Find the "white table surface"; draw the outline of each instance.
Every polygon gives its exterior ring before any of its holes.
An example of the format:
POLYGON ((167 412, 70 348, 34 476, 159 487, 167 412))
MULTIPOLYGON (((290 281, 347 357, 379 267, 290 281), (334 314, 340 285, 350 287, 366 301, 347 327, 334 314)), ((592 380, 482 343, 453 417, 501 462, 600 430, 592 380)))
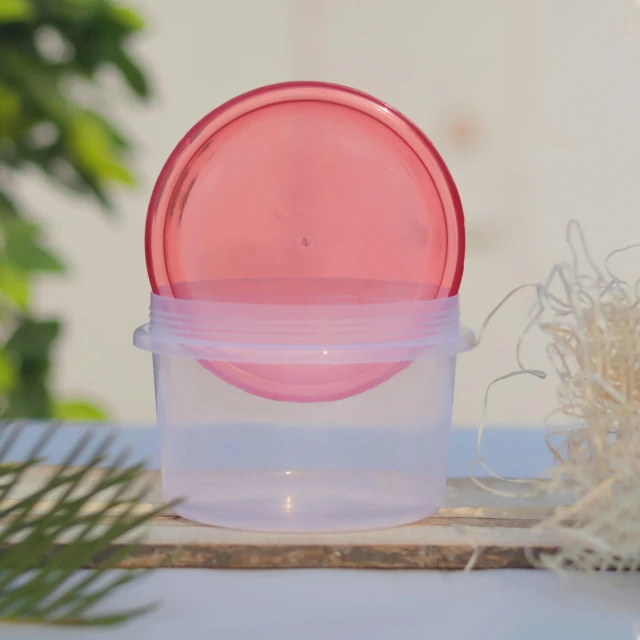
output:
MULTIPOLYGON (((0 626, 0 640, 166 640, 361 640, 401 640, 405 638, 432 640, 640 640, 640 575, 612 576, 573 575, 564 579, 549 573, 530 570, 513 570, 461 573, 344 570, 226 571, 220 570, 162 569, 119 591, 99 612, 163 601, 156 611, 127 625, 105 630, 0 626)), ((487 432, 485 451, 487 460, 500 472, 510 477, 531 475, 551 463, 541 430, 493 429, 487 432)), ((158 465, 158 443, 155 429, 118 428, 120 441, 133 451, 134 457, 149 459, 151 468, 158 465)), ((450 453, 449 476, 465 476, 475 455, 475 431, 468 429, 454 431, 450 453)), ((57 462, 82 431, 75 427, 65 427, 47 452, 50 462, 57 462)), ((21 458, 41 430, 34 424, 17 453, 21 458)))
POLYGON ((528 570, 493 571, 469 573, 392 572, 341 570, 233 571, 163 569, 126 588, 110 600, 109 608, 136 606, 154 600, 162 600, 162 605, 154 612, 127 625, 108 630, 0 626, 0 639, 7 640, 224 640, 400 640, 406 638, 430 640, 636 640, 633 611, 640 613, 640 575, 618 577, 619 584, 611 584, 611 577, 576 575, 567 580, 548 573, 528 570))

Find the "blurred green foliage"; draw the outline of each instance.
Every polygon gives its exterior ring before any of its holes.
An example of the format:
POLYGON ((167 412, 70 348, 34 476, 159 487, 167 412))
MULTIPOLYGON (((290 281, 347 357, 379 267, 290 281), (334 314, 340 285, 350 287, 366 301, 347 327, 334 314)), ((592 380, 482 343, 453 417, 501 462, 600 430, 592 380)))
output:
POLYGON ((106 102, 105 71, 114 70, 138 99, 147 99, 150 93, 148 80, 129 50, 131 42, 144 27, 143 21, 133 9, 111 0, 0 0, 0 409, 3 419, 21 418, 94 420, 106 417, 101 409, 81 400, 58 400, 52 394, 50 375, 55 343, 62 329, 60 319, 42 319, 32 311, 30 293, 33 278, 64 274, 64 262, 48 243, 39 224, 16 199, 15 180, 17 172, 35 168, 42 176, 77 196, 98 201, 105 210, 113 209, 110 194, 116 185, 131 185, 135 182, 126 162, 131 145, 106 114, 92 105, 106 102))

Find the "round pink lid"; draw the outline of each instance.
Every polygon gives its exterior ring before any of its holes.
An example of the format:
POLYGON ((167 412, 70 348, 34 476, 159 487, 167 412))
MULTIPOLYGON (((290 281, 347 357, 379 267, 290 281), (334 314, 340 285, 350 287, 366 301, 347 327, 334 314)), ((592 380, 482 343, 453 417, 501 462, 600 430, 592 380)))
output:
MULTIPOLYGON (((352 301, 358 302, 361 291, 369 291, 372 281, 402 283, 402 296, 406 296, 407 284, 414 284, 417 298, 427 287, 435 298, 456 295, 462 277, 464 254, 464 229, 461 203, 448 170, 432 144, 417 127, 392 108, 370 96, 345 87, 315 82, 291 82, 257 89, 227 102, 197 123, 174 150, 158 178, 149 207, 146 232, 146 258, 153 292, 188 299, 214 299, 220 281, 245 280, 292 281, 287 299, 308 299, 303 282, 311 280, 350 281, 352 301)), ((350 365, 322 366, 256 365, 207 362, 213 372, 235 385, 268 398, 307 401, 343 398, 378 384, 398 371, 398 364, 359 365, 349 372, 350 365)), ((336 292, 343 303, 345 292, 336 292)))

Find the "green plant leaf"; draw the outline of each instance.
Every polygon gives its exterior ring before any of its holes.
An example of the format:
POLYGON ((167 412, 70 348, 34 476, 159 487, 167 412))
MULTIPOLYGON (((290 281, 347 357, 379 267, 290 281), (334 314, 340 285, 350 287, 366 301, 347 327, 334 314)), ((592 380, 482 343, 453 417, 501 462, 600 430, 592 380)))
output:
POLYGON ((17 132, 21 118, 21 102, 19 93, 10 87, 0 85, 0 138, 5 137, 10 137, 17 132))
POLYGON ((7 194, 0 190, 0 219, 5 218, 13 218, 17 217, 18 210, 15 204, 11 198, 7 194))
POLYGON ((6 350, 21 359, 41 360, 46 357, 53 343, 57 338, 60 332, 60 323, 56 320, 36 320, 29 317, 25 317, 6 343, 6 350))
POLYGON ((14 388, 17 378, 17 369, 15 364, 5 351, 0 351, 0 394, 5 394, 14 388))
POLYGON ((85 22, 93 18, 100 13, 104 11, 105 5, 105 0, 43 0, 42 4, 51 15, 76 23, 80 23, 85 22))
MULTIPOLYGON (((118 624, 151 610, 155 604, 105 615, 93 614, 93 608, 122 586, 135 580, 147 571, 127 570, 114 575, 109 572, 123 562, 134 549, 140 527, 175 503, 164 505, 138 515, 134 510, 147 496, 149 487, 141 483, 142 464, 123 468, 126 455, 112 455, 112 436, 96 437, 96 430, 85 433, 60 466, 44 477, 38 486, 0 511, 0 622, 82 626, 104 626, 118 624), (90 461, 82 467, 75 467, 79 458, 88 455, 90 461), (98 509, 84 509, 95 502, 102 503, 98 509), (110 459, 109 466, 99 470, 98 465, 110 459), (134 543, 122 543, 124 535, 134 543), (79 579, 78 569, 86 569, 79 579), (47 509, 36 508, 43 504, 49 505, 47 509)), ((25 473, 35 468, 41 453, 55 432, 48 429, 27 455, 27 462, 16 465, 3 463, 13 447, 20 445, 21 428, 9 426, 0 436, 0 499, 11 498, 25 473)))
POLYGON ((112 155, 109 137, 100 123, 86 112, 79 112, 72 120, 69 133, 69 147, 81 164, 94 175, 100 175, 104 166, 112 162, 112 155))
POLYGON ((58 3, 65 8, 70 11, 74 11, 86 9, 99 10, 104 8, 107 3, 103 0, 58 0, 58 3))
POLYGON ((141 16, 131 8, 124 6, 118 5, 111 7, 111 13, 118 23, 125 27, 131 32, 144 30, 145 23, 141 16))
POLYGON ((150 94, 149 86, 145 74, 137 64, 128 56, 124 50, 118 49, 113 56, 113 62, 122 75, 128 85, 135 94, 142 98, 148 98, 150 94))
MULTIPOLYGON (((136 96, 145 97, 150 93, 149 83, 130 46, 136 33, 143 29, 145 23, 135 9, 135 3, 115 0, 0 0, 0 172, 9 175, 0 188, 0 347, 15 366, 15 382, 6 396, 9 406, 3 417, 51 417, 59 407, 51 396, 50 385, 51 351, 57 330, 31 316, 30 283, 35 276, 63 271, 63 262, 50 246, 40 227, 28 218, 19 203, 13 202, 12 175, 35 168, 55 184, 82 198, 98 201, 107 210, 114 209, 112 186, 135 183, 126 154, 131 146, 127 136, 120 132, 108 113, 88 110, 83 95, 99 98, 105 89, 100 71, 114 66, 136 96), (64 51, 55 52, 57 36, 68 45, 64 51), (48 131, 56 131, 56 136, 47 136, 48 131)), ((0 362, 0 389, 8 385, 11 378, 10 370, 0 362)), ((67 406, 63 412, 86 416, 90 409, 81 405, 67 406)))
POLYGON ((18 325, 6 343, 5 350, 18 367, 19 378, 8 396, 8 406, 3 418, 9 420, 21 417, 36 419, 51 419, 53 412, 53 404, 48 385, 52 346, 60 331, 60 323, 55 320, 37 320, 26 316, 21 318, 18 325))
POLYGON ((132 148, 132 144, 118 128, 105 117, 98 112, 93 110, 87 110, 86 112, 92 117, 100 122, 101 126, 109 133, 113 145, 124 151, 128 151, 132 148))
POLYGON ((8 48, 0 40, 0 57, 3 73, 17 87, 32 110, 37 109, 44 118, 49 119, 62 129, 75 109, 73 105, 61 90, 59 84, 59 78, 54 69, 37 57, 30 57, 17 47, 8 48))
POLYGON ((33 420, 50 420, 52 416, 52 398, 47 384, 48 360, 43 360, 36 362, 37 368, 32 368, 33 361, 30 361, 25 368, 24 364, 20 369, 20 376, 16 385, 12 388, 7 397, 7 408, 3 415, 3 420, 12 420, 20 418, 27 418, 33 420))
POLYGON ((19 22, 32 20, 35 16, 35 8, 29 0, 1 0, 0 5, 0 23, 19 22))
POLYGON ((134 186, 136 182, 135 178, 127 168, 121 164, 115 163, 110 163, 112 164, 104 165, 102 173, 103 177, 112 181, 128 186, 134 186))
POLYGON ((124 166, 120 164, 115 150, 111 131, 104 126, 102 122, 89 111, 82 111, 75 115, 71 123, 69 135, 69 147, 87 172, 100 180, 108 180, 128 184, 134 184, 134 179, 124 166))
POLYGON ((109 195, 100 183, 96 179, 81 168, 76 166, 76 169, 81 180, 82 187, 87 193, 91 193, 104 209, 109 212, 113 210, 113 202, 109 195))
POLYGON ((22 219, 3 220, 0 224, 4 240, 4 251, 6 260, 26 272, 46 272, 59 273, 64 271, 64 265, 54 254, 42 246, 39 240, 41 232, 39 226, 22 219))
POLYGON ((0 261, 0 292, 19 309, 24 311, 28 308, 30 297, 29 279, 27 275, 24 271, 5 261, 0 261))
POLYGON ((108 415, 99 407, 86 401, 78 400, 67 400, 54 403, 54 418, 63 421, 78 421, 87 422, 92 421, 103 422, 108 419, 108 415))

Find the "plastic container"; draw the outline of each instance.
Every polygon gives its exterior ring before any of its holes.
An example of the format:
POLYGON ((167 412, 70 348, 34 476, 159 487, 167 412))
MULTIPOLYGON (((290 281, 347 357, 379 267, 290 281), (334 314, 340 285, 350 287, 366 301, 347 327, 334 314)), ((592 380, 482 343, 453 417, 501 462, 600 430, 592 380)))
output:
POLYGON ((162 169, 150 201, 146 230, 146 258, 152 292, 150 323, 136 331, 134 344, 153 353, 158 422, 162 430, 162 480, 164 499, 185 498, 177 513, 196 521, 233 528, 269 531, 344 531, 400 525, 424 518, 440 507, 444 498, 447 438, 450 427, 456 356, 471 344, 461 333, 457 293, 463 272, 465 237, 462 208, 453 180, 437 151, 419 128, 387 104, 350 88, 316 82, 292 82, 260 88, 231 100, 205 116, 180 141, 162 169))
POLYGON ((236 294, 233 300, 192 301, 152 295, 150 323, 137 330, 134 340, 136 346, 153 352, 158 422, 162 430, 161 472, 164 499, 185 498, 176 511, 184 517, 204 523, 247 530, 291 532, 364 530, 406 524, 429 516, 443 504, 445 487, 448 432, 450 428, 456 356, 471 344, 460 329, 458 297, 417 301, 379 300, 366 304, 356 303, 259 304, 236 294), (321 377, 324 369, 352 376, 354 369, 393 364, 396 374, 361 393, 323 402, 284 402, 250 394, 211 373, 208 366, 221 362, 257 368, 277 364, 297 368, 300 376, 321 377))

